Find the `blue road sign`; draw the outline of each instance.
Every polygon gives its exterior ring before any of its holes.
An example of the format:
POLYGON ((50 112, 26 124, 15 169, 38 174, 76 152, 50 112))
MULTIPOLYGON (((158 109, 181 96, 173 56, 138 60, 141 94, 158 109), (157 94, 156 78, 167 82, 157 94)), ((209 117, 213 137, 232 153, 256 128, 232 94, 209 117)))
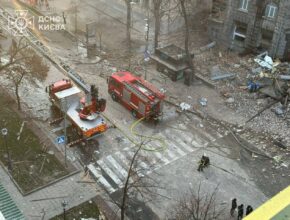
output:
POLYGON ((64 135, 62 136, 57 137, 57 143, 60 144, 65 143, 65 136, 64 135))
POLYGON ((150 53, 147 49, 144 53, 144 61, 148 62, 150 59, 150 53))

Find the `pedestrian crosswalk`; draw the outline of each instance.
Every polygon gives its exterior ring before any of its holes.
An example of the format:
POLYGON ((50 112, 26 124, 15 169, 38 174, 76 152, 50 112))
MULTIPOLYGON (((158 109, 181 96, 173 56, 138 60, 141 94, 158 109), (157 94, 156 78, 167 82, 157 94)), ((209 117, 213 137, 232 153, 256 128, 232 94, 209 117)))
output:
MULTIPOLYGON (((136 171, 138 176, 144 176, 149 174, 199 149, 207 146, 211 142, 223 137, 223 134, 216 132, 207 133, 195 128, 190 129, 189 131, 167 128, 157 135, 164 140, 166 144, 166 150, 158 152, 141 150, 138 154, 137 165, 136 171)), ((100 159, 95 163, 88 166, 88 168, 91 174, 104 188, 107 192, 112 193, 124 187, 124 185, 128 175, 128 171, 131 164, 131 161, 137 149, 132 143, 132 145, 121 150, 113 153, 100 159)), ((159 148, 161 144, 157 142, 151 142, 145 147, 150 148, 159 148)))

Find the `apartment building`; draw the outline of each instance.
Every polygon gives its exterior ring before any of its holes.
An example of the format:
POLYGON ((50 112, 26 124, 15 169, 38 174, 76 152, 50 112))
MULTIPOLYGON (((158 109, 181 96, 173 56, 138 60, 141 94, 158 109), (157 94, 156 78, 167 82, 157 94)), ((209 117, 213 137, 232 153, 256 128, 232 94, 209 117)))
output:
POLYGON ((268 51, 271 56, 280 58, 290 60, 290 0, 214 0, 213 14, 209 22, 209 34, 211 38, 228 48, 242 52, 248 49, 254 50, 258 52, 268 51))

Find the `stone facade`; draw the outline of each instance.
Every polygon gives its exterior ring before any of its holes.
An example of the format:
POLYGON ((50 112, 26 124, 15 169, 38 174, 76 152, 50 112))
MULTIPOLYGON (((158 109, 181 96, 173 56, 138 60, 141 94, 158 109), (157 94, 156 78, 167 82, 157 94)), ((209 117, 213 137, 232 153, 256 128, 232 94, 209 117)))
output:
POLYGON ((226 9, 220 14, 223 16, 212 16, 209 23, 209 34, 212 40, 215 40, 222 45, 228 48, 236 50, 241 52, 251 48, 259 52, 268 51, 271 56, 290 60, 290 0, 223 0, 226 4, 226 9))

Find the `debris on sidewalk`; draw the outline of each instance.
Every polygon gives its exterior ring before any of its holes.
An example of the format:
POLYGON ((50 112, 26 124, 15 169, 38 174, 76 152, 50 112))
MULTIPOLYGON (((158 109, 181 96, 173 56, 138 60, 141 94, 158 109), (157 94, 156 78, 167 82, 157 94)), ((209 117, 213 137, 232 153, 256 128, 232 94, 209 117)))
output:
POLYGON ((202 97, 199 101, 199 103, 203 106, 207 106, 207 104, 208 100, 206 98, 202 97))
POLYGON ((181 110, 184 111, 189 110, 191 107, 188 103, 182 102, 180 105, 181 110))

